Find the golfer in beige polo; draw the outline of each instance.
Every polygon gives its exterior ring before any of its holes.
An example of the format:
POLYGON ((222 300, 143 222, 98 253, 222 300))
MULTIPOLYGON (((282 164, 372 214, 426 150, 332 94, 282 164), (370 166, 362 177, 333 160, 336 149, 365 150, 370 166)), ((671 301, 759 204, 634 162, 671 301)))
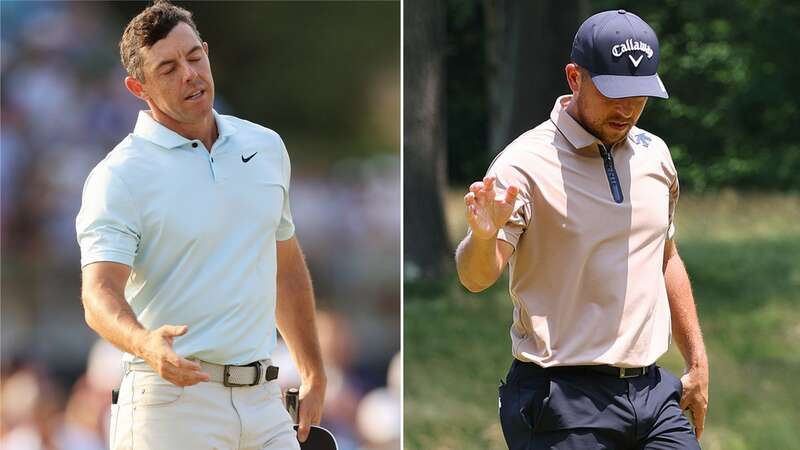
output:
POLYGON ((513 362, 505 383, 500 388, 500 420, 510 449, 695 449, 703 427, 708 395, 708 365, 688 276, 675 244, 674 213, 678 197, 678 178, 667 145, 658 137, 635 126, 649 97, 667 98, 667 91, 657 74, 658 42, 653 30, 636 15, 622 10, 600 13, 588 19, 578 32, 565 73, 572 95, 558 97, 548 120, 519 137, 497 156, 483 180, 472 184, 465 198, 469 232, 459 246, 456 257, 460 280, 469 291, 478 292, 494 284, 508 263, 510 274, 510 295, 514 306, 511 330, 513 362), (654 363, 667 350, 672 336, 689 367, 680 380, 654 363), (690 408, 694 418, 695 431, 681 412, 690 408))

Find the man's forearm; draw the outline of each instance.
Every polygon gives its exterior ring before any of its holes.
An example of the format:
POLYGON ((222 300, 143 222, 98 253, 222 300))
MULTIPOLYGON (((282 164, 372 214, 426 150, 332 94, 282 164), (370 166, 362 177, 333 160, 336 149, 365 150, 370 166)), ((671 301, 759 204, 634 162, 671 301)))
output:
POLYGON ((277 284, 276 319, 277 326, 291 353, 304 383, 326 383, 315 320, 315 304, 310 277, 305 261, 299 247, 280 254, 279 261, 277 284))
POLYGON ((480 292, 495 283, 501 272, 501 257, 497 248, 497 239, 476 239, 470 233, 459 245, 456 252, 456 263, 459 279, 464 287, 473 292, 480 292))
POLYGON ((689 278, 682 260, 675 251, 665 263, 664 274, 672 321, 673 337, 686 363, 689 368, 707 368, 707 357, 689 278))
POLYGON ((138 321, 134 313, 123 296, 106 287, 101 286, 91 289, 84 289, 83 300, 86 322, 94 331, 120 349, 128 353, 140 356, 142 352, 141 345, 146 336, 147 331, 138 321))

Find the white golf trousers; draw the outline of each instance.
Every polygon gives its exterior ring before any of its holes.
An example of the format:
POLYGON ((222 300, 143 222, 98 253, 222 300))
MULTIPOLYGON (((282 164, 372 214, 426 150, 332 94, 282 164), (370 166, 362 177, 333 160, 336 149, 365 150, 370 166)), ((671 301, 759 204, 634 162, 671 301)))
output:
POLYGON ((176 386, 164 380, 153 370, 129 369, 122 380, 117 404, 112 406, 110 425, 110 450, 254 450, 258 449, 279 450, 299 450, 299 446, 290 416, 283 406, 280 387, 276 381, 250 387, 226 387, 216 382, 205 382, 187 387, 176 386))

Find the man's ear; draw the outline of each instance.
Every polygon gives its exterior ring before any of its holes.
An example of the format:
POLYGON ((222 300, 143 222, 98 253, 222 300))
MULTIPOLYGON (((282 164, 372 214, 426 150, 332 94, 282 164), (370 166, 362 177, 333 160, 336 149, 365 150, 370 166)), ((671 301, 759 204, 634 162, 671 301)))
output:
POLYGON ((209 52, 209 47, 207 42, 203 42, 202 45, 204 51, 208 56, 209 52))
POLYGON ((574 95, 580 91, 581 79, 582 75, 580 70, 578 66, 574 63, 570 63, 565 66, 565 73, 569 87, 574 95))
POLYGON ((130 92, 136 97, 146 102, 148 99, 147 93, 144 91, 144 87, 142 83, 138 80, 130 76, 127 76, 124 81, 125 86, 129 92, 130 92))

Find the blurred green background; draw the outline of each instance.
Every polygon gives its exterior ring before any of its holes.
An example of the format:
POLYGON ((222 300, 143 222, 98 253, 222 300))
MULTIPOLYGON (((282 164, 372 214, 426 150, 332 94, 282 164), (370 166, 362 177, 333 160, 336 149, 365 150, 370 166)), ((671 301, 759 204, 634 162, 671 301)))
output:
MULTIPOLYGON (((590 15, 603 10, 625 8, 641 16, 654 28, 660 40, 660 74, 671 97, 667 100, 650 99, 639 126, 666 139, 680 174, 682 189, 702 192, 727 187, 751 190, 799 190, 800 182, 800 70, 795 50, 800 44, 800 3, 769 0, 719 0, 642 2, 598 0, 571 0, 563 2, 499 2, 468 0, 447 2, 446 75, 448 159, 448 177, 463 184, 485 170, 493 154, 501 150, 510 140, 541 122, 552 107, 553 101, 518 107, 531 114, 522 118, 496 143, 489 139, 494 112, 489 105, 493 81, 505 70, 516 70, 520 79, 517 91, 525 95, 526 85, 540 83, 543 90, 552 92, 552 97, 568 91, 563 72, 578 25, 590 15), (515 62, 510 52, 493 64, 491 43, 501 31, 519 37, 506 39, 534 63, 515 62), (532 38, 546 41, 545 50, 526 40, 532 38), (518 29, 506 13, 520 14, 518 29)), ((500 107, 516 107, 510 101, 500 107)))
MULTIPOLYGON (((691 278, 709 357, 711 375, 708 418, 701 443, 704 450, 726 450, 799 449, 800 393, 793 385, 800 376, 800 230, 800 196, 777 194, 739 194, 731 190, 713 194, 686 194, 681 198, 677 223, 679 249, 691 278)), ((404 294, 404 377, 405 447, 409 449, 441 450, 506 449, 497 414, 497 384, 505 375, 512 359, 509 331, 513 312, 505 276, 484 293, 470 294, 451 273, 436 281, 406 283, 404 294)), ((448 224, 454 240, 462 238, 466 225, 462 211, 462 190, 452 190, 448 197, 448 224)), ((678 374, 683 373, 683 360, 675 346, 658 362, 678 374)))
MULTIPOLYGON (((593 0, 538 1, 444 0, 439 1, 405 0, 405 15, 404 278, 405 444, 407 449, 505 449, 497 412, 497 386, 506 373, 512 359, 509 332, 513 312, 505 276, 484 293, 470 294, 456 279, 452 252, 466 232, 462 199, 469 183, 482 177, 493 157, 518 135, 546 120, 556 97, 569 92, 563 72, 577 27, 592 14, 607 9, 625 8, 643 17, 657 31, 661 46, 660 74, 670 94, 670 100, 650 100, 638 125, 662 137, 670 147, 682 183, 677 212, 677 242, 691 278, 710 361, 710 410, 701 444, 705 450, 800 449, 800 396, 792 383, 800 377, 800 192, 800 62, 792 49, 800 48, 800 3, 763 0, 646 2, 593 0), (423 93, 434 100, 416 105, 412 98, 423 93), (418 135, 409 124, 423 124, 427 131, 418 135)), ((674 347, 659 361, 675 373, 683 373, 683 359, 674 347)))

